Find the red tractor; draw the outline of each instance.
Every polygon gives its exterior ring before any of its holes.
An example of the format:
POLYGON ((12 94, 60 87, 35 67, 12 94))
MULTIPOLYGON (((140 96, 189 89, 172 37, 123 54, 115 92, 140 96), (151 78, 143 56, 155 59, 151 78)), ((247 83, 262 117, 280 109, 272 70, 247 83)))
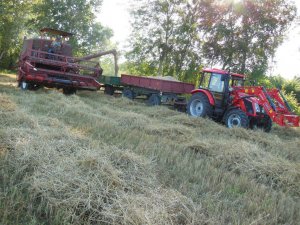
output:
POLYGON ((96 90, 100 89, 101 85, 97 80, 103 74, 99 62, 92 62, 91 59, 110 54, 114 54, 115 64, 115 69, 117 74, 117 58, 115 50, 106 51, 78 58, 72 56, 72 48, 67 41, 73 34, 66 32, 49 28, 44 28, 40 30, 41 34, 41 38, 28 39, 24 39, 23 48, 20 55, 19 64, 19 68, 17 80, 20 88, 24 90, 35 90, 42 86, 52 88, 63 89, 64 94, 71 94, 81 89, 90 90, 96 90))
POLYGON ((267 132, 271 131, 272 121, 282 126, 295 127, 299 127, 299 117, 292 112, 291 108, 282 93, 277 89, 266 89, 261 86, 244 86, 245 75, 233 73, 227 71, 215 69, 204 69, 201 76, 200 85, 198 89, 192 91, 192 96, 189 101, 187 107, 188 113, 194 117, 208 117, 217 121, 224 122, 229 129, 234 127, 253 128, 260 128, 267 132))

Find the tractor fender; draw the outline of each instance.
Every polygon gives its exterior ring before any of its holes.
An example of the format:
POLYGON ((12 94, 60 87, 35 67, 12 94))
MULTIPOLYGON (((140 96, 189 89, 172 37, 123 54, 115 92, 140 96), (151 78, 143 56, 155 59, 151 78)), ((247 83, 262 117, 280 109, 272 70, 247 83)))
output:
POLYGON ((196 89, 192 91, 191 94, 200 93, 202 93, 206 95, 208 99, 210 104, 213 106, 215 106, 215 102, 214 98, 212 94, 209 90, 200 89, 196 89))

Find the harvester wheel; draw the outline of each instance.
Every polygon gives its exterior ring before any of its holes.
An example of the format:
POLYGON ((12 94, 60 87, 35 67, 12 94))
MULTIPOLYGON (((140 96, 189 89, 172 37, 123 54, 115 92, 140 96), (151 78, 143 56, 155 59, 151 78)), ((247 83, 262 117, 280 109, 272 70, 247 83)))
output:
POLYGON ((71 95, 76 93, 76 89, 74 88, 63 88, 63 94, 67 95, 71 95))
POLYGON ((206 95, 202 93, 194 93, 188 103, 187 108, 188 113, 192 116, 195 117, 202 117, 209 116, 209 118, 212 114, 212 110, 213 110, 206 95))
POLYGON ((114 95, 114 91, 115 91, 113 86, 109 85, 105 85, 105 88, 104 93, 108 95, 114 95))
POLYGON ((30 88, 30 84, 25 81, 21 81, 20 84, 20 88, 23 90, 29 90, 30 88))
POLYGON ((135 95, 133 91, 127 88, 123 90, 123 96, 127 98, 132 100, 133 98, 134 100, 135 95))
POLYGON ((148 100, 147 103, 149 106, 156 106, 161 104, 161 100, 159 95, 157 94, 151 94, 151 95, 148 100))
POLYGON ((225 118, 225 123, 228 128, 240 127, 244 128, 248 128, 249 126, 249 120, 247 115, 246 114, 246 113, 239 109, 233 109, 226 113, 225 118))

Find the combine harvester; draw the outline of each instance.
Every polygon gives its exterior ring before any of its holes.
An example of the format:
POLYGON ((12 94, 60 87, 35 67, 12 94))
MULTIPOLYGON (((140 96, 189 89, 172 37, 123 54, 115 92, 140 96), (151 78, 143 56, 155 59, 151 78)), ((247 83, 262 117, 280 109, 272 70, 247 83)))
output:
POLYGON ((117 63, 117 56, 115 50, 105 51, 79 58, 72 57, 72 47, 67 43, 67 39, 74 34, 49 28, 40 29, 41 34, 41 38, 31 39, 24 39, 23 48, 20 55, 18 75, 17 79, 19 87, 24 90, 35 90, 42 86, 52 88, 63 89, 63 94, 72 94, 76 92, 76 90, 100 90, 101 85, 97 80, 102 74, 102 70, 98 62, 91 61, 91 59, 100 57, 105 55, 112 54, 115 59, 115 65, 116 75, 118 70, 117 63), (51 40, 55 35, 56 41, 51 40))
POLYGON ((299 127, 299 117, 293 113, 286 99, 278 89, 266 89, 262 86, 244 86, 245 75, 233 73, 227 71, 215 69, 204 69, 201 76, 200 87, 192 91, 192 96, 189 101, 187 106, 187 110, 190 115, 194 117, 208 117, 220 122, 224 122, 228 128, 238 127, 249 128, 260 128, 267 132, 271 131, 272 122, 274 122, 281 126, 292 127, 299 127))

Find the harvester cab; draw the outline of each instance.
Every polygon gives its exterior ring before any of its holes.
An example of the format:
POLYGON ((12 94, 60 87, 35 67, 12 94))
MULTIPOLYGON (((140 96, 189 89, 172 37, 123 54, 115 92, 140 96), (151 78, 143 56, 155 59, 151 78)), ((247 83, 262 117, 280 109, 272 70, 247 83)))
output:
POLYGON ((102 51, 82 57, 73 57, 72 52, 72 48, 68 41, 68 39, 74 34, 63 31, 47 28, 40 29, 41 36, 40 38, 24 39, 23 49, 22 49, 19 60, 18 81, 19 87, 24 90, 35 90, 42 86, 52 88, 63 89, 64 94, 72 94, 76 92, 76 90, 100 90, 101 84, 97 81, 102 74, 102 69, 99 62, 90 60, 106 55, 111 54, 114 56, 115 64, 115 73, 117 74, 118 70, 117 61, 117 55, 116 50, 102 51))
POLYGON ((277 89, 266 89, 260 86, 244 87, 245 75, 241 74, 231 73, 227 71, 215 69, 204 69, 202 72, 199 88, 192 91, 192 96, 189 101, 187 107, 188 113, 194 117, 209 117, 215 120, 224 122, 228 128, 236 127, 253 128, 257 127, 270 132, 272 125, 272 121, 282 126, 299 126, 299 116, 293 114, 290 107, 281 92, 277 89))

